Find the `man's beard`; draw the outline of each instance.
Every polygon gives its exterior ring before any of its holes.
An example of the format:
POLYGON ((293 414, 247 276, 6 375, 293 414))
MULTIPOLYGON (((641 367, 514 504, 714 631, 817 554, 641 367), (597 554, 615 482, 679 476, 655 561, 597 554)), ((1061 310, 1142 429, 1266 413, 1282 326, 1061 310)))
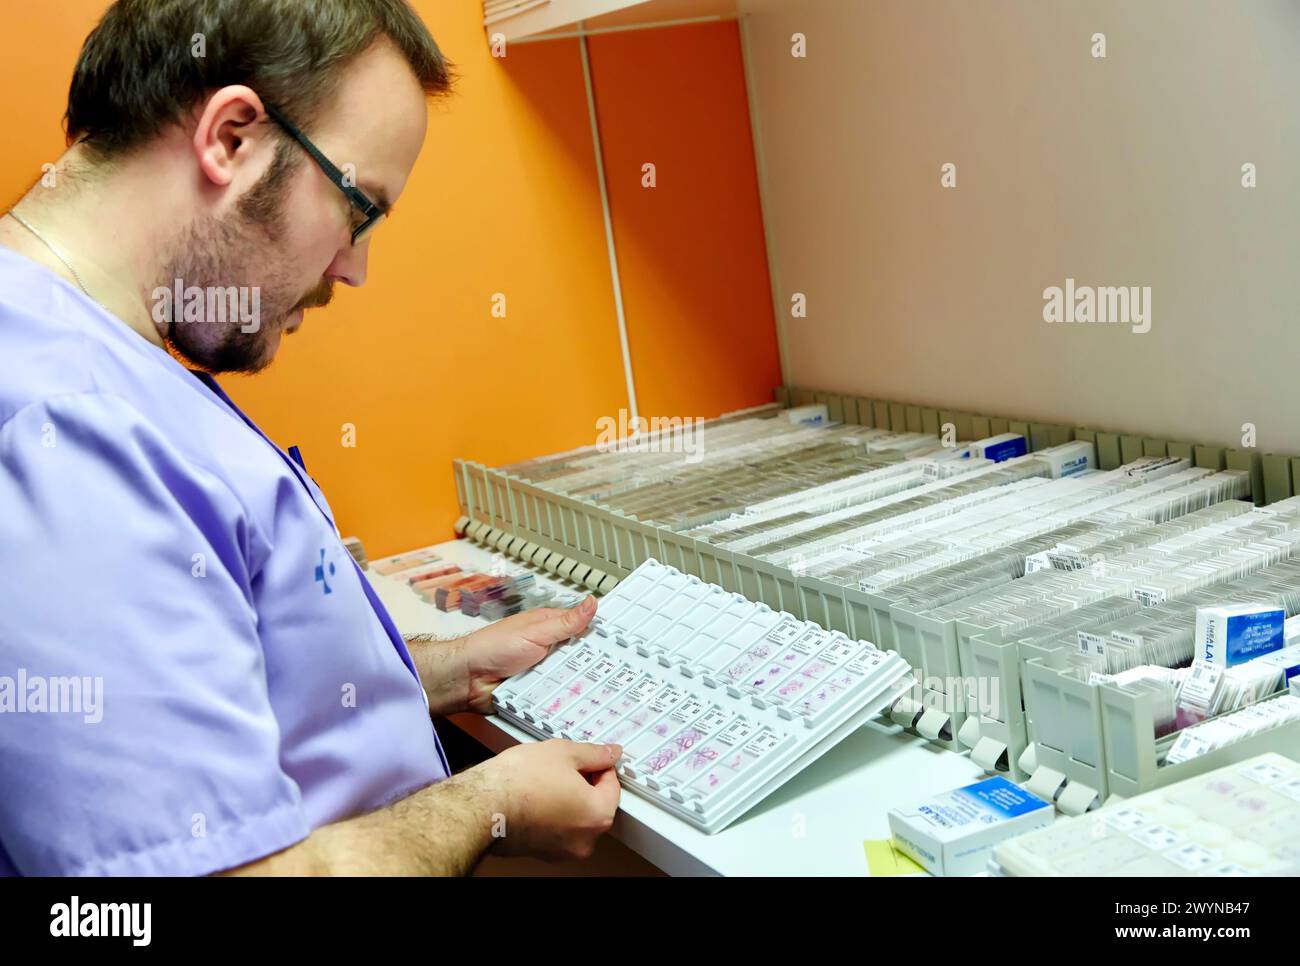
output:
POLYGON ((163 326, 162 336, 169 350, 193 367, 213 373, 235 372, 254 373, 266 368, 272 360, 286 321, 296 310, 326 305, 332 298, 332 282, 324 279, 305 295, 276 264, 281 257, 278 246, 286 237, 284 207, 286 182, 295 165, 290 147, 282 142, 267 173, 237 204, 234 214, 221 218, 206 216, 195 220, 180 233, 153 292, 168 291, 170 323, 163 326), (192 309, 189 321, 183 309, 192 299, 202 298, 202 309, 192 309), (175 303, 178 282, 185 301, 175 303))

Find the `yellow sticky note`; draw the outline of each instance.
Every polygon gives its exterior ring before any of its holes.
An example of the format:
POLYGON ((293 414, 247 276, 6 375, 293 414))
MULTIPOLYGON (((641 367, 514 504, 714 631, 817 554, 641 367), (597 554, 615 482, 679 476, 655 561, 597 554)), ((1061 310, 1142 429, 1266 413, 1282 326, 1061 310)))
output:
POLYGON ((893 848, 891 840, 864 840, 864 847, 869 873, 872 877, 924 873, 924 869, 909 857, 893 848))

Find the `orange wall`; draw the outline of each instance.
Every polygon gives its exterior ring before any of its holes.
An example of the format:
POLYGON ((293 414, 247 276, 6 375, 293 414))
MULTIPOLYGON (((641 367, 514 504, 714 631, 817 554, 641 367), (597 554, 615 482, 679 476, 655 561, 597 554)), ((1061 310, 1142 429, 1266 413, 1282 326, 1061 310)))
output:
MULTIPOLYGON (((372 240, 369 280, 361 291, 342 289, 329 311, 312 313, 302 331, 286 341, 272 369, 256 377, 225 377, 226 388, 281 446, 300 444, 308 467, 327 493, 342 531, 361 535, 372 557, 447 538, 456 512, 450 462, 460 456, 496 464, 595 442, 597 418, 616 415, 627 402, 578 43, 573 40, 511 46, 504 61, 489 56, 475 2, 441 3, 415 3, 462 77, 455 98, 432 107, 429 137, 396 216, 372 240), (492 297, 506 295, 507 318, 492 318, 492 297), (355 448, 342 446, 344 424, 355 426, 355 448)), ((766 401, 780 380, 737 30, 727 24, 602 36, 590 42, 637 394, 642 415, 703 416, 766 401), (640 188, 641 164, 658 164, 659 188, 640 188)), ((0 85, 25 93, 0 105, 9 150, 0 177, 0 203, 15 199, 63 149, 59 125, 72 66, 85 35, 105 5, 97 0, 71 0, 61 5, 23 5, 10 12, 0 44, 0 85)))
POLYGON ((706 416, 767 401, 781 377, 738 28, 735 21, 598 35, 589 43, 638 404, 643 415, 706 416), (645 163, 656 165, 656 188, 641 186, 645 163))

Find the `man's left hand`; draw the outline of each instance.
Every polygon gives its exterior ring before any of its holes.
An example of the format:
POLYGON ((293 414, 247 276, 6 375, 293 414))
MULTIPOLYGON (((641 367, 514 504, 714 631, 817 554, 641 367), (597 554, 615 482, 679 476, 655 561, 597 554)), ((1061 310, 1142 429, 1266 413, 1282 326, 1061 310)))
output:
POLYGON ((468 635, 464 647, 469 683, 468 709, 482 714, 492 714, 492 693, 502 681, 535 665, 547 656, 555 646, 581 633, 586 629, 596 611, 596 599, 590 595, 572 608, 540 608, 519 613, 495 622, 468 635))

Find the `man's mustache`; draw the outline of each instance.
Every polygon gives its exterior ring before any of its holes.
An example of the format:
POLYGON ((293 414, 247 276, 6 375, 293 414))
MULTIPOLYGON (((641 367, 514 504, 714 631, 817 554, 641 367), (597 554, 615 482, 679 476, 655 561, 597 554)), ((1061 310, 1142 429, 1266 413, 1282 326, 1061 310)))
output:
POLYGON ((332 301, 334 284, 331 280, 323 280, 314 288, 295 306, 294 310, 322 307, 326 306, 332 301))

